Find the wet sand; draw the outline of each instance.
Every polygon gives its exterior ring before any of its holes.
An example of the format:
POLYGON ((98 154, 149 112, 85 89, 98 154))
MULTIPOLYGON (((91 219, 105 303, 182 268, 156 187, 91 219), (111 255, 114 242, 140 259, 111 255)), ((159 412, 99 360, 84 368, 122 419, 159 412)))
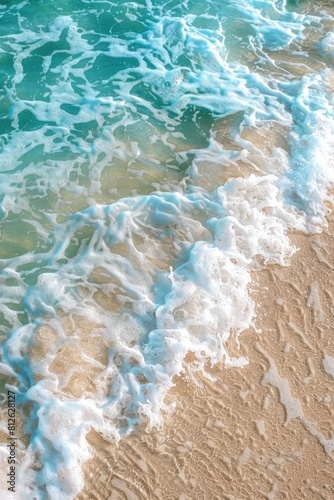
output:
POLYGON ((334 498, 334 336, 333 332, 334 298, 334 214, 328 217, 328 228, 316 235, 292 234, 292 241, 301 250, 292 257, 291 266, 284 268, 274 265, 253 274, 252 295, 257 304, 256 332, 252 327, 240 336, 240 350, 233 335, 229 342, 229 352, 233 355, 249 356, 249 363, 244 369, 226 368, 223 363, 207 370, 218 379, 214 383, 197 374, 191 375, 191 360, 188 364, 189 373, 175 381, 175 386, 168 395, 168 401, 177 403, 174 413, 164 415, 164 429, 150 433, 140 430, 116 445, 107 443, 93 431, 88 436, 94 458, 85 464, 86 490, 77 496, 77 500, 108 499, 214 500, 279 499, 330 500, 334 498))

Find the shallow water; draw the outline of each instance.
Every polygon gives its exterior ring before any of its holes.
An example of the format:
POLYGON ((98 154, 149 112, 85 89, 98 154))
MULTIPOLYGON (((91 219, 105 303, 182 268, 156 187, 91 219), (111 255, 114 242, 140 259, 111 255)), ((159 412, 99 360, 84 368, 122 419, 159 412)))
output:
POLYGON ((1 75, 0 120, 1 219, 0 223, 2 359, 2 387, 9 383, 17 392, 19 455, 18 497, 73 499, 83 487, 82 465, 91 456, 86 437, 91 428, 113 443, 144 424, 149 429, 162 428, 164 414, 174 408, 165 399, 175 376, 188 371, 187 357, 191 352, 198 372, 223 360, 227 366, 244 367, 248 357, 228 352, 230 334, 237 337, 256 321, 255 303, 250 294, 251 272, 269 264, 286 265, 296 250, 286 233, 290 229, 317 233, 325 223, 327 191, 333 177, 333 64, 334 56, 333 5, 329 3, 255 1, 190 1, 75 2, 12 2, 0 5, 0 41, 1 75))

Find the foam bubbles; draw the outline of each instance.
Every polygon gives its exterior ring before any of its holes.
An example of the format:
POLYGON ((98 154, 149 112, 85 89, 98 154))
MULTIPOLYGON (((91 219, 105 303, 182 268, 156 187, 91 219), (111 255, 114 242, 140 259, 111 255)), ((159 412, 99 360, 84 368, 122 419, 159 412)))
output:
MULTIPOLYGON (((38 498, 73 499, 83 487, 82 464, 91 457, 86 437, 91 428, 110 441, 117 441, 142 424, 150 429, 163 427, 163 413, 174 409, 164 401, 177 376, 201 370, 207 376, 205 365, 224 361, 228 366, 242 368, 249 361, 243 356, 230 356, 227 343, 232 333, 242 347, 242 331, 253 325, 256 309, 249 293, 252 271, 268 264, 287 265, 296 248, 289 242, 288 229, 319 231, 326 218, 326 190, 333 179, 333 109, 332 74, 330 69, 332 39, 324 12, 300 13, 274 1, 225 2, 222 6, 210 0, 198 12, 198 2, 190 0, 176 4, 154 2, 93 5, 77 0, 69 5, 47 3, 39 18, 22 4, 10 8, 15 36, 6 30, 5 10, 0 7, 1 27, 0 55, 9 54, 3 63, 11 76, 3 85, 7 96, 0 100, 1 202, 0 238, 1 321, 7 340, 2 346, 0 371, 16 383, 20 407, 31 407, 24 431, 31 437, 20 470, 21 493, 38 498), (308 40, 320 59, 306 58, 308 40), (193 362, 185 361, 192 352, 193 362)), ((301 417, 299 404, 272 365, 264 381, 278 387, 289 418, 301 417)), ((333 448, 305 418, 303 422, 328 451, 333 448)), ((325 356, 323 364, 330 375, 331 361, 325 356)))

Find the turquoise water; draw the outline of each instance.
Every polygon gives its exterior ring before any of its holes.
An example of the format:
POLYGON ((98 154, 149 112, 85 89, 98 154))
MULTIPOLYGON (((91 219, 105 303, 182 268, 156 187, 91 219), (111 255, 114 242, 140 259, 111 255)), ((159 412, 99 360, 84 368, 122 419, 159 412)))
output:
POLYGON ((240 333, 253 323, 256 311, 248 292, 251 271, 269 263, 287 264, 295 249, 290 243, 286 230, 319 231, 325 220, 327 189, 333 180, 334 80, 333 7, 330 2, 241 0, 137 1, 0 2, 0 217, 0 258, 2 347, 2 387, 16 387, 19 418, 18 436, 21 440, 18 498, 71 499, 83 488, 82 465, 90 456, 85 436, 92 427, 109 440, 118 440, 143 423, 150 429, 163 426, 163 411, 173 410, 163 402, 175 376, 188 369, 185 359, 189 351, 196 355, 191 370, 205 370, 205 363, 223 361, 230 366, 243 367, 247 359, 230 357, 225 345, 232 331, 240 333))

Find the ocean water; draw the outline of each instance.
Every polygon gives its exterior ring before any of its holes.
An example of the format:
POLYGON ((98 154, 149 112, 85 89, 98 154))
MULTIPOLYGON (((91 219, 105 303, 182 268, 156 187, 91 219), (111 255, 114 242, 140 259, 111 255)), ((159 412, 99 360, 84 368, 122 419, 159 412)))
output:
MULTIPOLYGON (((93 428, 107 440, 119 441, 141 425, 147 429, 162 428, 164 413, 174 409, 164 401, 175 377, 221 361, 240 370, 249 360, 229 355, 227 341, 233 332, 242 344, 242 332, 254 323, 255 306, 249 292, 252 271, 273 263, 286 265, 297 250, 289 241, 288 230, 319 232, 326 222, 328 189, 334 180, 334 30, 334 5, 329 1, 220 0, 56 1, 47 0, 0 1, 0 264, 1 382, 4 404, 8 390, 16 392, 17 490, 17 498, 70 500, 83 489, 82 466, 91 455, 85 436, 93 428)), ((1 454, 4 470, 7 466, 7 408, 3 412, 1 454)))

